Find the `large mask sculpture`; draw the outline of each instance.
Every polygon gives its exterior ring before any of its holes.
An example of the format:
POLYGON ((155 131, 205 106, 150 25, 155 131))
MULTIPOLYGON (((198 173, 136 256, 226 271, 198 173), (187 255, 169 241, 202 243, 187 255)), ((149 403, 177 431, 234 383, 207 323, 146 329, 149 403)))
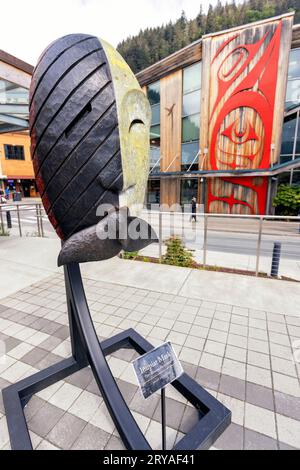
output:
POLYGON ((75 34, 58 39, 47 48, 40 58, 33 75, 30 91, 30 117, 31 151, 37 184, 47 215, 63 244, 58 260, 58 265, 108 259, 115 256, 123 249, 127 251, 138 251, 156 240, 156 235, 146 222, 136 218, 139 208, 143 205, 149 169, 149 131, 151 119, 150 106, 133 73, 119 54, 108 43, 95 37, 82 34, 75 34), (115 226, 114 237, 107 232, 115 226))

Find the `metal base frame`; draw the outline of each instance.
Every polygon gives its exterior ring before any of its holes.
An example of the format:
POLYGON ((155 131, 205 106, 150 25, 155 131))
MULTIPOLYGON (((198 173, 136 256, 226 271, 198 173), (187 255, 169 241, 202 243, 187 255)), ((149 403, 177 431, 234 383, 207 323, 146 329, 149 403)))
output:
MULTIPOLYGON (((105 357, 120 349, 135 349, 141 356, 154 347, 135 331, 130 329, 100 343, 97 336, 90 314, 78 264, 71 264, 64 267, 72 352, 72 356, 48 368, 5 388, 2 392, 11 446, 12 450, 32 450, 32 445, 23 409, 33 395, 59 381, 90 365, 103 398, 120 436, 127 450, 151 450, 150 446, 133 417, 119 389, 111 372, 105 357)), ((208 449, 224 431, 229 425, 231 421, 231 412, 185 373, 181 378, 172 384, 198 411, 199 419, 197 425, 176 444, 173 450, 181 450, 208 449)))

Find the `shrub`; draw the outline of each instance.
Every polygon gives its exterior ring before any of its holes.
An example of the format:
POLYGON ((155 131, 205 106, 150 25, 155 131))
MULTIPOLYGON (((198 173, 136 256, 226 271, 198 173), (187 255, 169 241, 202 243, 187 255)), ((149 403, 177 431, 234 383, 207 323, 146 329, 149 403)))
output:
POLYGON ((298 185, 291 186, 287 185, 279 185, 277 196, 273 199, 273 204, 277 209, 277 214, 289 216, 298 216, 300 209, 300 186, 298 185))
POLYGON ((167 249, 166 255, 163 256, 162 261, 163 264, 178 266, 183 267, 192 267, 194 264, 194 260, 191 251, 187 250, 184 246, 182 240, 178 237, 174 236, 166 241, 167 249))
POLYGON ((123 252, 122 258, 128 260, 135 260, 137 257, 139 253, 137 252, 123 252))

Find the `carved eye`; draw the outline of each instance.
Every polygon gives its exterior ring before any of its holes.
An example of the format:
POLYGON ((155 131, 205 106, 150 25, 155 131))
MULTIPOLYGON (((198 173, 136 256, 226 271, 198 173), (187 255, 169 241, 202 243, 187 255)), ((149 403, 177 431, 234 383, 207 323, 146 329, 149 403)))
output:
POLYGON ((131 131, 133 127, 137 124, 140 124, 145 125, 143 121, 140 119, 136 119, 132 121, 130 125, 129 132, 131 131))
POLYGON ((259 139, 253 127, 250 123, 247 124, 246 129, 242 131, 238 130, 238 123, 234 122, 223 131, 221 135, 226 137, 230 139, 233 143, 239 144, 243 143, 243 144, 250 141, 258 141, 259 139))

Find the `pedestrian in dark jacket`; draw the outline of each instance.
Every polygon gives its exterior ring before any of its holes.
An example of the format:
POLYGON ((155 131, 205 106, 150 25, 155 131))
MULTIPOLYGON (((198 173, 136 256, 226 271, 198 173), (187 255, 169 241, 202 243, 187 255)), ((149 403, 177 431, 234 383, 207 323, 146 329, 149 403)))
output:
POLYGON ((197 221, 197 216, 196 218, 197 208, 197 201, 196 197, 193 197, 191 202, 192 208, 192 212, 191 221, 193 221, 193 219, 196 223, 197 221))

